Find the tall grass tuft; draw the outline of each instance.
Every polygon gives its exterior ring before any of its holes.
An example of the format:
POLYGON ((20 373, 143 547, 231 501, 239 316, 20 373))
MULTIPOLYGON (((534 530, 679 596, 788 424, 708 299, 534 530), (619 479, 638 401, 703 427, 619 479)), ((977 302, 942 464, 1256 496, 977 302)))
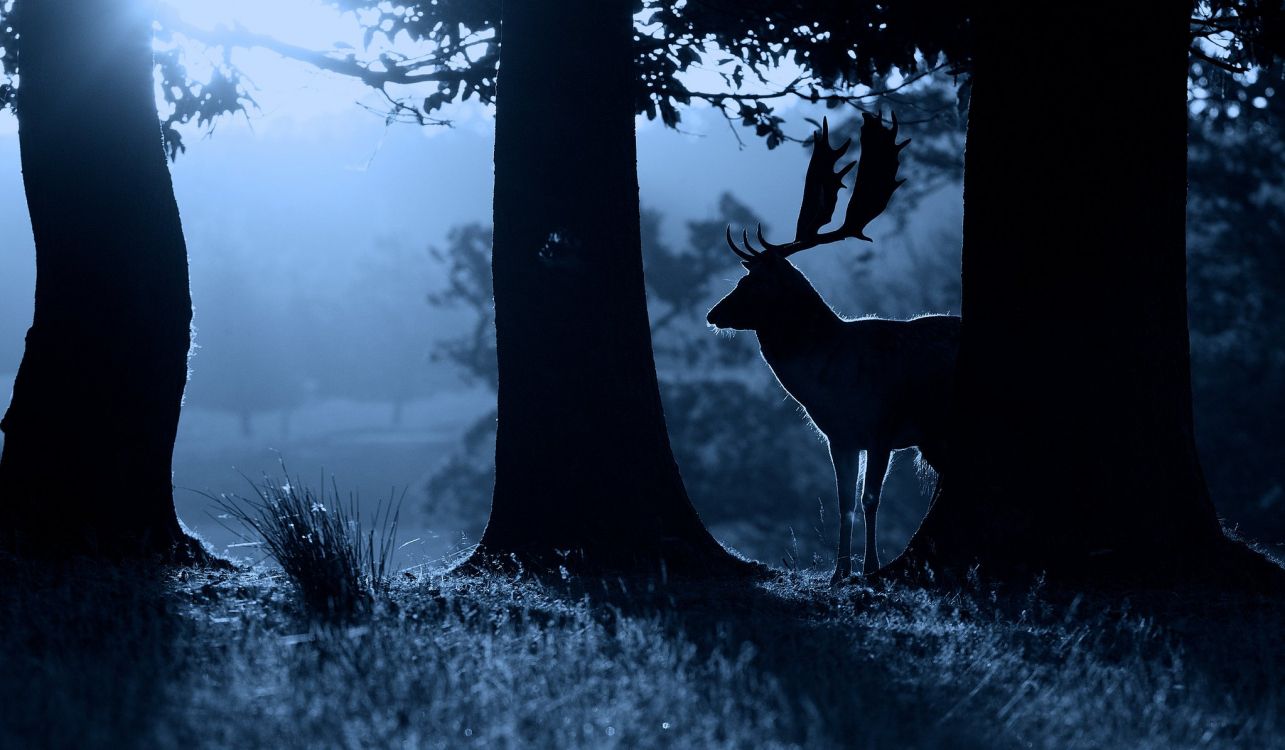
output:
POLYGON ((325 618, 348 619, 370 611, 378 595, 388 590, 401 501, 380 502, 371 518, 371 527, 363 528, 355 495, 344 501, 334 483, 329 497, 288 478, 282 483, 265 476, 260 483, 252 483, 254 497, 227 495, 215 499, 219 506, 248 530, 279 565, 298 590, 307 610, 325 618))

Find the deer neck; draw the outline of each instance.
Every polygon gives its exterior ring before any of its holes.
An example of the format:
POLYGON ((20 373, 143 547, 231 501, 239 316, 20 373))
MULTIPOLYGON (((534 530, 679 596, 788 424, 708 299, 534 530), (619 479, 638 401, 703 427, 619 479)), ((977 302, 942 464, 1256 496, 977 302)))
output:
POLYGON ((814 289, 809 289, 807 295, 800 295, 799 299, 787 309, 774 316, 770 324, 760 327, 757 331, 762 355, 775 370, 782 365, 797 364, 799 360, 805 360, 828 348, 838 334, 842 321, 814 289))

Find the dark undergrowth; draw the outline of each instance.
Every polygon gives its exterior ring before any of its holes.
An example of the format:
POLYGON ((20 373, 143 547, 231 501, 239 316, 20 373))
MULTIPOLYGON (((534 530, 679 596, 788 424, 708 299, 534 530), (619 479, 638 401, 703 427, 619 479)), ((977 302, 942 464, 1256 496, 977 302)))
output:
POLYGON ((822 571, 792 572, 769 582, 650 584, 619 579, 541 584, 500 577, 399 576, 362 617, 345 622, 317 619, 274 566, 234 571, 112 569, 89 563, 54 568, 0 561, 1 747, 482 747, 1237 748, 1281 747, 1285 604, 1265 597, 1194 592, 1093 596, 1031 590, 1004 593, 975 585, 948 592, 856 585, 832 592, 822 571))

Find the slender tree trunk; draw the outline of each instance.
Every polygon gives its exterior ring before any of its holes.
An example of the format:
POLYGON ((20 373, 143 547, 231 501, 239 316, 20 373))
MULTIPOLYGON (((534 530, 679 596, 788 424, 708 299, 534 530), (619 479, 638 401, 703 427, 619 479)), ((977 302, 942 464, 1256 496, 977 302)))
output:
POLYGON ((710 572, 741 567, 706 531, 689 501, 671 451, 661 407, 649 332, 642 272, 634 126, 635 96, 631 0, 523 0, 505 3, 497 106, 494 273, 499 376, 495 487, 490 521, 481 540, 481 554, 587 570, 618 569, 710 572))
POLYGON ((191 313, 185 244, 163 149, 154 98, 150 20, 141 3, 128 0, 83 0, 71 6, 46 0, 20 0, 15 16, 21 32, 19 55, 21 74, 17 103, 24 184, 38 256, 34 320, 3 427, 6 442, 0 464, 0 525, 5 543, 27 554, 190 557, 197 549, 181 532, 172 503, 171 458, 186 377, 191 313))
POLYGON ((1183 560, 1202 560, 1224 540, 1201 472, 1193 437, 1188 347, 1184 237, 1187 32, 1187 4, 1155 0, 1111 7, 1112 34, 1094 34, 1101 8, 1090 4, 1043 5, 1009 1, 983 7, 976 18, 977 49, 966 153, 962 332, 952 457, 927 518, 902 561, 963 571, 977 562, 994 572, 1027 570, 1071 575, 1170 570, 1183 560), (1134 83, 1108 86, 1101 71, 1121 67, 1134 83))

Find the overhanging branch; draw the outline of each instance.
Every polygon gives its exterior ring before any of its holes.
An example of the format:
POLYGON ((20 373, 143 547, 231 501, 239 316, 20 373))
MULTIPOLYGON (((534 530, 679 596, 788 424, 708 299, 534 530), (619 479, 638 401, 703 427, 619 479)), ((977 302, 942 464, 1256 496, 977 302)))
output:
POLYGON ((388 85, 411 85, 430 82, 453 83, 465 78, 466 72, 443 67, 429 72, 422 72, 422 68, 433 66, 433 61, 422 58, 415 59, 413 67, 403 67, 382 59, 383 70, 356 59, 356 55, 318 51, 286 43, 269 35, 253 32, 238 24, 230 27, 225 25, 208 30, 193 26, 170 14, 159 21, 165 31, 179 34, 207 45, 246 49, 257 48, 269 50, 285 58, 304 62, 317 68, 359 80, 372 88, 381 89, 388 85))

